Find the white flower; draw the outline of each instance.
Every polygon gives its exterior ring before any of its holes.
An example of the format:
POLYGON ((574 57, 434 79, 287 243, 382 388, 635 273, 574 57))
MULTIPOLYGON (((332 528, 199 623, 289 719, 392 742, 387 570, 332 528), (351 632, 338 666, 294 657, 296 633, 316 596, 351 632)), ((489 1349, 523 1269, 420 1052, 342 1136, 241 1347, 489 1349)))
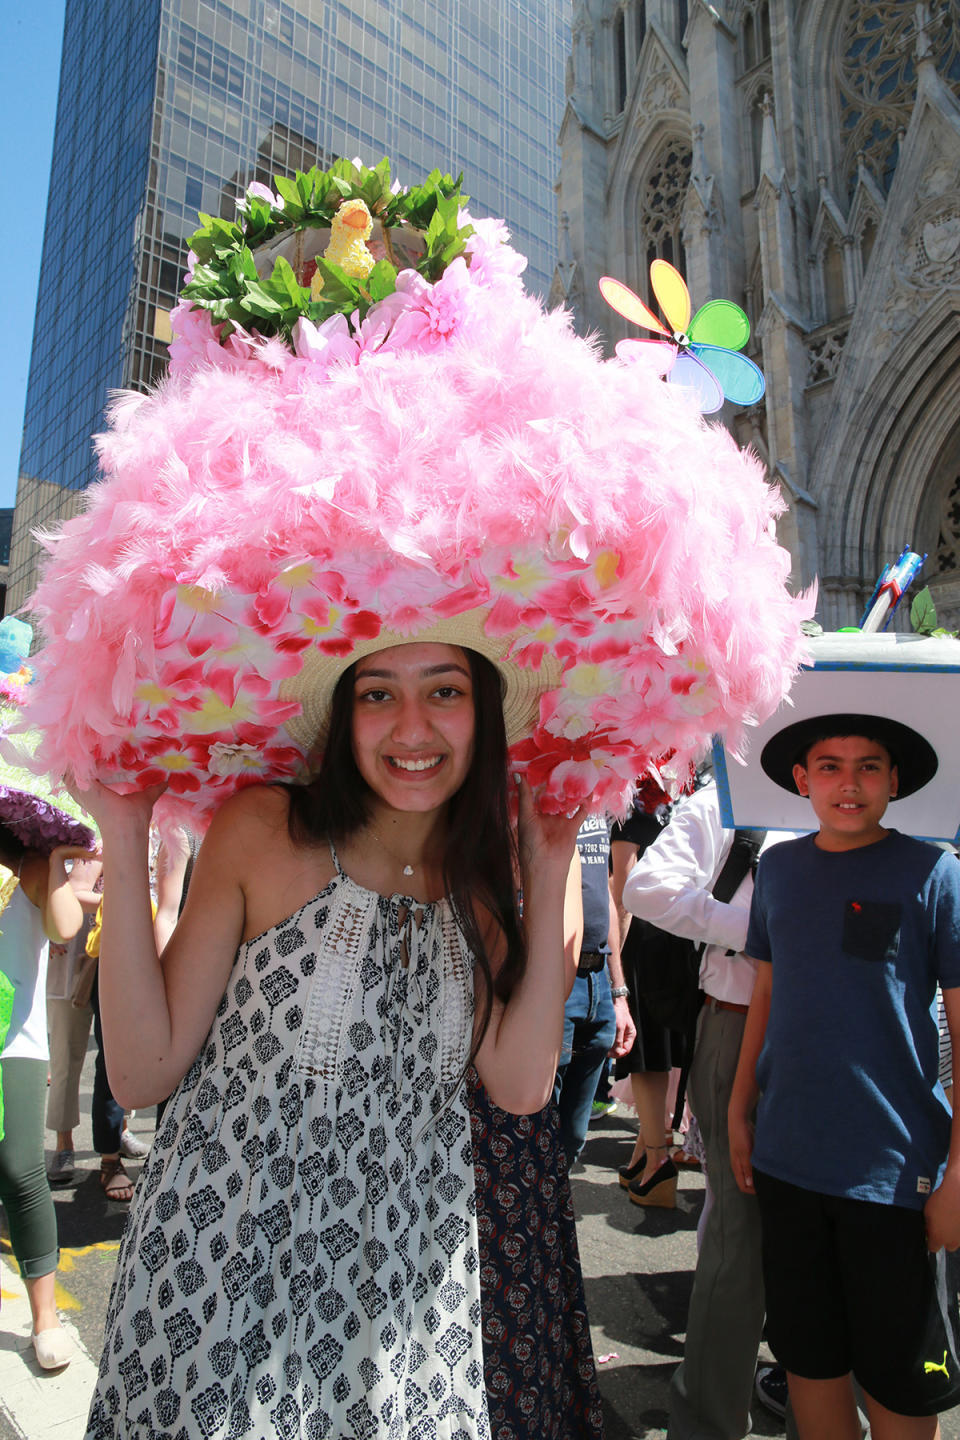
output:
POLYGON ((258 747, 245 743, 233 743, 216 741, 210 747, 207 767, 210 774, 225 777, 252 772, 259 772, 262 767, 261 755, 258 747))
POLYGON ((283 210, 284 206, 283 198, 274 194, 265 184, 254 180, 248 185, 244 198, 237 200, 237 209, 244 213, 249 209, 247 202, 250 197, 265 201, 275 208, 283 210))

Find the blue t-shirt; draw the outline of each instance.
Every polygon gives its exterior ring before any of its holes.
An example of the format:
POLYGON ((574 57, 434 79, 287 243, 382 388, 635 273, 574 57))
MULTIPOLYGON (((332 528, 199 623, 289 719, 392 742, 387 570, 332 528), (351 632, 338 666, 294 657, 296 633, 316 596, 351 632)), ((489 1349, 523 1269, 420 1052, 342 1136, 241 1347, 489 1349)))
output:
POLYGON ((587 817, 578 831, 577 840, 581 863, 581 879, 584 925, 582 950, 592 952, 607 952, 610 927, 609 881, 609 863, 611 822, 604 814, 595 814, 587 817))
POLYGON ((813 834, 779 844, 763 855, 758 870, 746 946, 749 956, 773 963, 769 1024, 757 1068, 760 1097, 753 1162, 760 1171, 812 1191, 920 1209, 938 1182, 950 1143, 950 1115, 938 1076, 938 1032, 934 987, 960 987, 960 861, 935 847, 892 830, 877 843, 843 853, 818 849, 813 834))

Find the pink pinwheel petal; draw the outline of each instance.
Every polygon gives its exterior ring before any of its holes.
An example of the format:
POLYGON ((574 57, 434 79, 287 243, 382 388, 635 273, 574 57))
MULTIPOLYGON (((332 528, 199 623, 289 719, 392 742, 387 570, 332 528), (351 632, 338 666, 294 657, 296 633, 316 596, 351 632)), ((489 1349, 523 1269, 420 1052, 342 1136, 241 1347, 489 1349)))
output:
POLYGON ((625 339, 617 343, 614 350, 619 358, 628 363, 641 365, 662 378, 668 374, 675 361, 679 348, 673 343, 657 340, 639 340, 625 339))

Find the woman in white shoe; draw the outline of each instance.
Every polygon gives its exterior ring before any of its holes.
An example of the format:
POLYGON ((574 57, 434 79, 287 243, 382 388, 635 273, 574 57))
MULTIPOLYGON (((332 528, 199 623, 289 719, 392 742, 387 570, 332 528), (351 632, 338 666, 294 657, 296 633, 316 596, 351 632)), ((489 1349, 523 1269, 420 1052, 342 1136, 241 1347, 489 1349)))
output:
MULTIPOLYGON (((16 820, 0 823, 0 858, 3 897, 10 896, 0 917, 0 969, 14 985, 13 1014, 0 1057, 4 1098, 4 1134, 0 1144, 0 1197, 7 1215, 12 1246, 26 1287, 32 1315, 32 1340, 38 1362, 43 1369, 59 1369, 71 1360, 74 1346, 59 1322, 54 1295, 58 1252, 56 1216, 44 1165, 44 1122, 48 1058, 45 994, 48 941, 67 942, 79 929, 84 915, 65 868, 66 860, 89 854, 90 844, 56 845, 48 852, 24 845, 12 828, 16 820)), ((28 828, 42 807, 48 826, 55 815, 63 822, 60 833, 92 837, 89 831, 45 802, 24 795, 22 807, 28 828)), ((5 805, 15 793, 6 791, 5 805)))

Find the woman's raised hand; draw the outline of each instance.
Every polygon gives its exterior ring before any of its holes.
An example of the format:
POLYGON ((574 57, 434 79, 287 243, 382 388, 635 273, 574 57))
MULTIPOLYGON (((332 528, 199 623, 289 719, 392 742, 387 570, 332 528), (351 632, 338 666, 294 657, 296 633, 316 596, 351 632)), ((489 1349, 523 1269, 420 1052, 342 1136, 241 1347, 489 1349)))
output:
POLYGON ((578 832, 586 811, 582 805, 570 815, 544 815, 536 807, 532 790, 526 778, 521 776, 519 780, 519 853, 522 873, 527 876, 542 867, 551 868, 556 867, 565 878, 571 862, 578 832))
POLYGON ((167 787, 162 783, 127 795, 121 795, 95 778, 82 788, 71 776, 65 783, 67 790, 78 804, 88 813, 97 825, 102 835, 115 827, 148 826, 154 806, 167 787))

